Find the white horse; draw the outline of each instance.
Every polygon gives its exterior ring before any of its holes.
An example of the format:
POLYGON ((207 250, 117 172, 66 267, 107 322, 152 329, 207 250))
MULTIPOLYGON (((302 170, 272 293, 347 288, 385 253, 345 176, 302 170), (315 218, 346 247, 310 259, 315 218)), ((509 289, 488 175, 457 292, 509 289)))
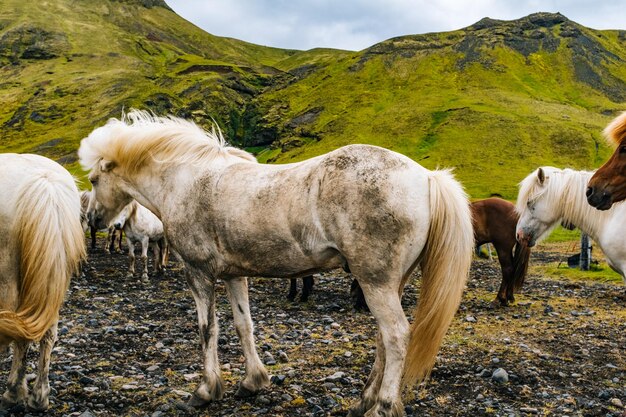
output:
POLYGON ((32 409, 43 410, 48 407, 50 390, 48 378, 51 351, 56 340, 59 312, 72 275, 78 271, 78 267, 85 254, 84 241, 80 220, 81 210, 78 190, 71 175, 60 165, 46 158, 34 155, 0 154, 0 187, 2 194, 0 201, 0 346, 3 350, 12 341, 14 346, 12 367, 7 382, 7 388, 2 397, 3 406, 24 403, 32 409), (32 393, 29 394, 26 379, 27 366, 26 355, 32 341, 39 342, 39 360, 37 374, 32 393))
POLYGON ((517 203, 517 209, 520 215, 516 232, 518 241, 525 241, 531 246, 544 237, 562 222, 572 224, 591 237, 599 246, 606 256, 609 265, 624 278, 626 271, 626 221, 626 205, 618 204, 606 211, 598 211, 587 203, 586 192, 588 182, 594 172, 579 171, 549 167, 542 167, 533 172, 521 182, 517 203))
POLYGON ((107 230, 107 235, 104 247, 105 253, 109 254, 115 250, 122 252, 122 230, 117 231, 112 225, 103 224, 102 220, 96 213, 97 203, 93 195, 93 191, 83 191, 80 193, 81 205, 81 222, 84 233, 89 227, 91 242, 91 248, 93 251, 96 247, 96 232, 99 230, 107 230), (118 244, 117 249, 115 248, 116 240, 118 244))
POLYGON ((261 165, 245 151, 227 146, 220 134, 206 132, 190 122, 172 117, 162 118, 134 110, 121 120, 113 119, 82 140, 78 155, 83 168, 92 170, 89 176, 108 221, 134 198, 163 221, 168 242, 182 259, 197 308, 204 363, 203 377, 190 402, 195 407, 223 397, 223 385, 217 353, 218 326, 215 311, 215 280, 220 277, 225 283, 246 362, 246 374, 239 386, 238 395, 251 395, 269 384, 268 375, 255 349, 245 276, 292 278, 342 266, 349 268, 359 282, 379 328, 376 359, 359 403, 351 411, 352 416, 403 416, 401 394, 403 383, 414 383, 428 377, 443 338, 459 304, 470 267, 474 242, 469 205, 464 191, 448 171, 429 171, 405 156, 374 146, 352 145, 300 163, 281 165, 261 165), (403 312, 400 297, 406 282, 417 265, 422 269, 421 297, 411 327, 403 312))
POLYGON ((144 282, 148 282, 148 258, 147 253, 151 243, 153 247, 154 261, 154 270, 156 273, 164 271, 167 263, 167 244, 164 236, 163 225, 161 221, 149 210, 135 201, 124 207, 112 223, 113 227, 117 230, 123 230, 125 234, 128 247, 129 261, 129 269, 128 276, 133 278, 135 270, 135 243, 141 244, 142 278, 144 282))

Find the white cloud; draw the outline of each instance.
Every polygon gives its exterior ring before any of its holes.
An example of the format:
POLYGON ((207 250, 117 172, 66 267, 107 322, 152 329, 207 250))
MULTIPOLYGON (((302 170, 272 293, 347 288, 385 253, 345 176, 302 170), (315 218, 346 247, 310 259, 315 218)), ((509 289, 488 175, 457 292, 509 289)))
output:
POLYGON ((413 34, 453 30, 468 26, 485 17, 507 20, 516 19, 538 11, 559 12, 583 25, 598 29, 626 29, 626 8, 618 2, 607 0, 487 0, 460 1, 456 0, 342 0, 167 0, 168 4, 180 15, 212 34, 231 37, 262 45, 296 49, 310 49, 316 47, 330 47, 354 50, 360 50, 391 37, 413 34))

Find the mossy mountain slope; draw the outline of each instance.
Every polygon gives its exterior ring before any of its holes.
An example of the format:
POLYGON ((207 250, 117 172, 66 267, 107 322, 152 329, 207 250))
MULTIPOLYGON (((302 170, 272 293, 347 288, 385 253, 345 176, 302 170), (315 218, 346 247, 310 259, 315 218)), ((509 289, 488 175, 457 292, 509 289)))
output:
POLYGON ((272 65, 293 55, 296 51, 264 47, 232 39, 212 36, 179 17, 161 0, 106 0, 95 2, 87 0, 50 0, 39 2, 28 0, 0 0, 0 151, 35 152, 47 155, 75 167, 75 152, 79 139, 110 116, 120 116, 122 108, 134 107, 151 109, 160 114, 172 113, 210 123, 212 117, 231 126, 235 124, 250 98, 258 94, 278 71, 272 65))
POLYGON ((538 13, 515 21, 482 20, 467 28, 452 32, 408 36, 391 39, 360 52, 350 54, 292 84, 266 92, 257 100, 265 119, 260 125, 266 129, 273 128, 281 139, 270 150, 260 154, 260 159, 278 162, 296 161, 354 142, 376 144, 404 153, 429 168, 452 166, 473 197, 500 195, 513 200, 517 191, 516 184, 539 165, 569 166, 581 169, 595 168, 607 157, 609 151, 601 137, 601 129, 617 112, 626 108, 626 31, 596 31, 581 26, 559 14, 538 13))
POLYGON ((162 0, 48 0, 44 2, 0 0, 0 151, 34 152, 53 157, 76 171, 75 152, 80 139, 111 116, 119 116, 123 108, 137 107, 191 118, 208 126, 214 117, 232 142, 258 152, 261 161, 286 162, 304 159, 349 143, 372 143, 402 152, 429 168, 452 165, 473 197, 499 195, 514 199, 517 182, 538 165, 550 165, 594 168, 610 153, 599 133, 612 116, 626 107, 626 31, 598 31, 585 28, 558 14, 539 13, 511 22, 486 18, 467 28, 451 32, 406 36, 387 40, 360 52, 319 49, 304 51, 283 50, 210 35, 176 15, 162 0))

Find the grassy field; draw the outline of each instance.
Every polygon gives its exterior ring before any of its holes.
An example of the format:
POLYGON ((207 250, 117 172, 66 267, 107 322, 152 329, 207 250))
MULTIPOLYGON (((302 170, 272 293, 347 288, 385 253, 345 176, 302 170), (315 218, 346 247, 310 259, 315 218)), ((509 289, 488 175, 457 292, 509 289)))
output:
POLYGON ((623 282, 622 276, 611 268, 606 262, 604 255, 598 246, 592 241, 592 263, 589 271, 583 271, 577 268, 569 268, 567 262, 567 257, 579 253, 581 233, 578 229, 572 230, 568 230, 562 227, 557 227, 549 237, 539 244, 537 250, 553 252, 559 253, 563 255, 562 260, 543 264, 530 265, 531 272, 557 279, 588 280, 603 282, 612 282, 618 284, 623 282))

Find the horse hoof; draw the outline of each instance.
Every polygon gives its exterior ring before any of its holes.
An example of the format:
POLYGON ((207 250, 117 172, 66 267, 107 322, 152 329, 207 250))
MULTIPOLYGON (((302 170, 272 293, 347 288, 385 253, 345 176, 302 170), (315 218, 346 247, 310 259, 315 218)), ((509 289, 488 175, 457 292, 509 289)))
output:
POLYGON ((245 387, 240 383, 237 390, 235 394, 235 397, 240 398, 247 398, 252 397, 257 395, 257 392, 252 391, 248 389, 245 387))
POLYGON ((146 275, 142 275, 141 282, 144 283, 149 283, 149 277, 146 275))
POLYGON ((37 400, 32 397, 27 400, 27 405, 30 410, 37 411, 43 411, 47 410, 49 406, 49 402, 48 398, 46 398, 42 400, 37 400))
POLYGON ((353 408, 351 408, 348 412, 347 417, 363 417, 364 415, 364 411, 363 411, 361 406, 357 406, 353 408))
POLYGON ((202 408, 206 406, 210 403, 210 401, 202 399, 194 393, 188 401, 187 404, 189 407, 198 408, 202 408))

